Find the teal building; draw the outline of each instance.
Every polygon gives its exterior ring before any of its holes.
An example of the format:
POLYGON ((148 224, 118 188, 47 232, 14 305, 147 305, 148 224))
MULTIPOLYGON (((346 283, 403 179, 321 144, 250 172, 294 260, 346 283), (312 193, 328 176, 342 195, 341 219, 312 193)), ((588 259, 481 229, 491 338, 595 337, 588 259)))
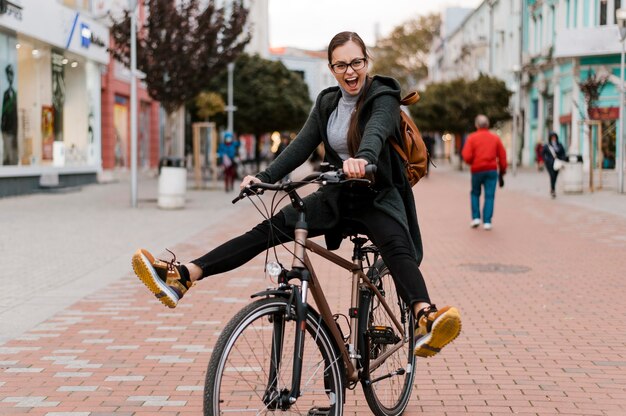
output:
POLYGON ((526 3, 523 7, 521 85, 524 95, 522 110, 523 134, 519 150, 522 164, 531 165, 536 161, 535 149, 538 143, 545 143, 549 132, 556 131, 569 154, 582 156, 584 170, 598 172, 595 176, 596 186, 613 187, 616 180, 616 139, 620 133, 620 61, 622 46, 615 11, 621 7, 621 0, 522 0, 526 3))

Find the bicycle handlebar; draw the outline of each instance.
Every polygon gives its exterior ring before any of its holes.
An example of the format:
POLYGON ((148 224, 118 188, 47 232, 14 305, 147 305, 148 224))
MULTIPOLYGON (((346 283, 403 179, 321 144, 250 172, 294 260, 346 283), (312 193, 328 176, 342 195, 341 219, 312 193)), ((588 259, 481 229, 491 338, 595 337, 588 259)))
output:
MULTIPOLYGON (((261 194, 266 190, 273 191, 284 191, 289 192, 309 184, 319 183, 323 185, 353 183, 357 182, 366 185, 370 185, 373 180, 362 178, 347 178, 341 169, 324 172, 315 172, 308 175, 304 178, 298 181, 271 184, 262 182, 258 183, 251 183, 241 190, 239 194, 232 202, 234 204, 248 195, 261 194)), ((377 170, 377 165, 370 164, 365 166, 365 176, 373 176, 377 170)))

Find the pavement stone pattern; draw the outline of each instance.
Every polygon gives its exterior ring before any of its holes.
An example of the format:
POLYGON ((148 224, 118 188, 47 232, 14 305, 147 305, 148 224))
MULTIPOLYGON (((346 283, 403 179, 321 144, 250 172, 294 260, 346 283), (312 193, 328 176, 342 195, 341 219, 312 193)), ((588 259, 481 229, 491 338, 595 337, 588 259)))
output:
MULTIPOLYGON (((406 415, 626 415, 626 280, 626 215, 613 214, 614 207, 585 206, 569 196, 548 197, 546 177, 529 172, 508 178, 506 187, 497 191, 493 231, 469 228, 469 173, 439 168, 414 188, 425 249, 423 269, 433 303, 456 305, 464 318, 462 335, 436 357, 418 360, 415 387, 406 415)), ((124 271, 119 272, 117 256, 131 243, 144 245, 165 259, 165 246, 187 261, 256 224, 261 218, 245 200, 233 207, 221 192, 211 192, 221 198, 200 225, 194 204, 172 215, 148 206, 139 212, 127 211, 131 234, 121 233, 107 280, 66 305, 46 310, 50 315, 23 332, 0 343, 0 415, 85 416, 118 415, 201 415, 205 371, 217 336, 236 311, 250 301, 249 295, 272 284, 263 275, 263 255, 232 272, 208 278, 191 289, 175 310, 163 307, 131 272, 130 259, 135 247, 126 250, 124 271), (132 235, 132 227, 152 223, 155 227, 168 223, 157 239, 143 234, 144 242, 132 235), (180 221, 182 230, 168 234, 180 221), (195 227, 184 225, 186 215, 195 227)), ((322 260, 314 262, 330 305, 336 312, 346 313, 350 281, 344 272, 322 260)), ((86 250, 61 259, 72 275, 66 276, 55 268, 54 275, 70 281, 91 263, 107 272, 108 259, 86 250)), ((371 414, 359 387, 348 394, 345 415, 371 414)), ((623 206, 626 196, 600 195, 604 204, 623 206)), ((338 253, 350 256, 350 243, 345 241, 338 253)), ((105 215, 94 220, 108 228, 105 215)), ((31 258, 25 254, 18 262, 23 266, 31 258)), ((56 297, 68 285, 53 288, 56 297)), ((193 198, 204 199, 206 194, 193 194, 193 198)), ((60 267, 50 258, 50 267, 60 267)), ((277 250, 284 259, 286 250, 277 250)))

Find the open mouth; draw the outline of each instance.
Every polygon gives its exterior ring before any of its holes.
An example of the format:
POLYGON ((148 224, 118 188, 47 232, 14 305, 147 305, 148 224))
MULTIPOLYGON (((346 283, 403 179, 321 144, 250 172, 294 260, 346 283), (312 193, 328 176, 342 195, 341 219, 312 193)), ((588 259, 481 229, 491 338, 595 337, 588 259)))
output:
POLYGON ((349 78, 346 78, 345 81, 349 88, 354 88, 357 86, 358 82, 358 77, 353 77, 349 78))

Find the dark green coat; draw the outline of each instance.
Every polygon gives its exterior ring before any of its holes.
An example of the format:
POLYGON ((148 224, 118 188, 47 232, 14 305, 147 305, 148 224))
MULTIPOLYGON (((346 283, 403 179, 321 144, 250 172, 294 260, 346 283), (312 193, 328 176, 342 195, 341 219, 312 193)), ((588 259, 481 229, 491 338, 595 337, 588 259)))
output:
MULTIPOLYGON (((375 187, 378 192, 374 201, 374 207, 388 214, 404 226, 414 245, 415 255, 419 264, 422 258, 422 246, 412 190, 406 176, 402 162, 387 140, 390 136, 398 137, 400 133, 399 125, 400 87, 395 79, 375 75, 368 90, 359 115, 359 123, 362 133, 362 140, 356 157, 377 165, 375 187)), ((318 96, 316 103, 302 129, 292 143, 262 172, 256 176, 264 182, 274 183, 304 163, 321 141, 325 144, 325 160, 338 168, 342 167, 342 161, 335 151, 329 145, 327 135, 327 124, 330 116, 337 106, 341 95, 340 87, 332 87, 322 91, 318 96)), ((338 248, 338 244, 331 243, 335 231, 341 217, 339 210, 339 186, 325 186, 305 198, 309 229, 327 230, 327 244, 330 249, 338 248)), ((283 208, 288 225, 294 226, 297 218, 296 211, 290 206, 283 208)))

